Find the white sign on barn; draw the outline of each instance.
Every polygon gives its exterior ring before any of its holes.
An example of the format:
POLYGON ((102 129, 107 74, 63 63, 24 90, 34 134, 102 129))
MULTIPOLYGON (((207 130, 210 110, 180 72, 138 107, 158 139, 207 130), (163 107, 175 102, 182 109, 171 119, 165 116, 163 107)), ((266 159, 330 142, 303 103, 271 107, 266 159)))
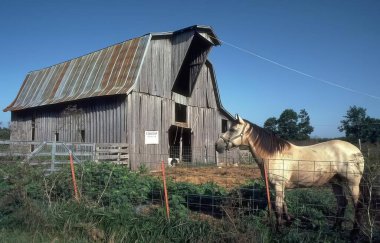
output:
POLYGON ((159 131, 145 131, 145 142, 146 146, 148 144, 159 144, 159 131))

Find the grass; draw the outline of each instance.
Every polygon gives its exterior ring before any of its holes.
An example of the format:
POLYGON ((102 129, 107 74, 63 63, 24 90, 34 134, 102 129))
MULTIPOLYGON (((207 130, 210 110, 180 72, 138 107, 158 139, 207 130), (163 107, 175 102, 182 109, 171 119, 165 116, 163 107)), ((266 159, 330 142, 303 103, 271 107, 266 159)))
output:
MULTIPOLYGON (((272 227, 274 220, 267 215, 264 205, 252 205, 249 199, 265 197, 263 183, 259 181, 251 181, 244 186, 229 191, 213 183, 198 185, 168 180, 170 211, 170 222, 166 218, 165 210, 162 204, 162 181, 146 173, 146 169, 142 168, 137 172, 133 172, 120 165, 105 163, 99 164, 87 163, 77 168, 76 176, 81 197, 79 203, 74 199, 70 170, 66 166, 56 173, 46 176, 42 170, 23 164, 1 164, 0 173, 0 242, 156 242, 344 242, 348 240, 350 221, 342 233, 338 233, 331 229, 332 219, 335 213, 335 199, 329 188, 290 190, 286 192, 289 210, 295 217, 293 223, 278 232, 272 227), (226 200, 236 198, 238 194, 248 200, 226 200), (198 203, 195 208, 190 207, 191 199, 198 203), (243 207, 254 207, 255 210, 243 210, 243 207), (211 203, 212 207, 206 204, 211 203)), ((352 217, 352 209, 347 212, 348 217, 352 217)))

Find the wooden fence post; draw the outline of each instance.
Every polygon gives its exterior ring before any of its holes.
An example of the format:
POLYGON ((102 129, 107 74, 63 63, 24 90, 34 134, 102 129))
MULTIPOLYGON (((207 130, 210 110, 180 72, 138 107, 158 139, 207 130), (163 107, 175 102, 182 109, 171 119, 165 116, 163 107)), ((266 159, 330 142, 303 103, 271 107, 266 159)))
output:
POLYGON ((55 171, 55 163, 56 147, 56 141, 53 141, 52 145, 51 158, 51 166, 50 171, 53 172, 55 171))

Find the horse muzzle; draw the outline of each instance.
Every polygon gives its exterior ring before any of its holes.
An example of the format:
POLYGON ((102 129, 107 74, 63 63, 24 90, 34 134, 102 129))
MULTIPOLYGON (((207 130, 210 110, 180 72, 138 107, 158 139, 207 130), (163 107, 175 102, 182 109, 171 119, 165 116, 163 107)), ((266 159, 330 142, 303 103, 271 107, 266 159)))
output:
POLYGON ((227 142, 221 138, 219 138, 216 143, 215 146, 216 150, 218 153, 222 153, 226 150, 229 150, 231 148, 231 144, 228 142, 227 142))

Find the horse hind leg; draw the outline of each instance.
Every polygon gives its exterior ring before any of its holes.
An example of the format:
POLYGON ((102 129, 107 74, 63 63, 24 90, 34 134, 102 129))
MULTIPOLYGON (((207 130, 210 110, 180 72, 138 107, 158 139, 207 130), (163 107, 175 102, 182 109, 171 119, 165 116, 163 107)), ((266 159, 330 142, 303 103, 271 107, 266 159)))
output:
POLYGON ((283 215, 288 224, 291 223, 292 219, 293 219, 291 215, 289 214, 287 204, 284 200, 283 205, 283 215))
POLYGON ((360 183, 357 178, 349 182, 349 188, 353 202, 355 213, 355 217, 353 225, 353 228, 350 234, 352 240, 358 237, 359 237, 360 227, 362 223, 363 219, 363 210, 365 206, 364 196, 359 194, 361 193, 365 193, 360 191, 360 183), (359 197, 362 196, 361 198, 359 197))
POLYGON ((277 228, 283 226, 283 222, 284 204, 285 206, 284 197, 284 187, 281 185, 275 185, 275 192, 276 196, 275 203, 276 210, 275 210, 277 222, 277 228))
POLYGON ((341 228, 344 217, 345 212, 348 201, 344 192, 344 189, 342 185, 335 183, 333 183, 332 186, 333 191, 335 195, 337 202, 337 211, 335 221, 334 228, 340 229, 341 228))

